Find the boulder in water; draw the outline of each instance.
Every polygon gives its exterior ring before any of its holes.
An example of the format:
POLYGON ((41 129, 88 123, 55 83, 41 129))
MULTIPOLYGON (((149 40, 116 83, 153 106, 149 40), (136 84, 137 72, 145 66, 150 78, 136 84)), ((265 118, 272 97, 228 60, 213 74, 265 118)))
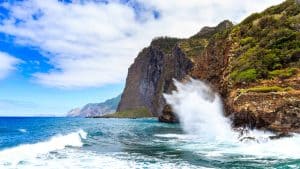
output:
POLYGON ((179 122, 178 119, 172 110, 171 106, 170 105, 166 105, 165 107, 164 105, 164 108, 162 112, 162 115, 159 116, 159 120, 160 122, 171 123, 177 123, 179 122))
POLYGON ((272 136, 268 137, 272 140, 280 139, 283 138, 292 137, 293 135, 293 134, 286 132, 281 132, 283 133, 278 133, 278 134, 274 136, 272 136))
POLYGON ((248 137, 243 137, 238 140, 242 142, 247 142, 245 143, 250 142, 254 142, 259 143, 259 142, 255 137, 251 137, 247 136, 248 137))

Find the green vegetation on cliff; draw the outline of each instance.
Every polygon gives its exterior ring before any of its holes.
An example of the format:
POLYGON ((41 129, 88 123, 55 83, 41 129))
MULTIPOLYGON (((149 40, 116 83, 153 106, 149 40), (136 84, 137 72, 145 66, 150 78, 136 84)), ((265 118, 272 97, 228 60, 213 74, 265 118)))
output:
POLYGON ((160 37, 153 39, 151 43, 151 46, 160 48, 164 54, 165 53, 170 54, 172 50, 172 49, 181 39, 169 37, 160 37))
POLYGON ((115 113, 102 116, 104 118, 138 118, 149 117, 153 117, 149 111, 145 108, 137 108, 139 109, 134 109, 118 112, 115 113))
POLYGON ((228 35, 233 25, 230 21, 226 20, 219 24, 215 27, 206 27, 202 28, 200 32, 190 38, 183 40, 182 40, 178 43, 179 47, 183 50, 188 57, 192 59, 193 58, 201 55, 202 53, 209 44, 209 43, 217 40, 218 39, 226 38, 228 35))
POLYGON ((287 87, 285 88, 277 86, 258 86, 254 87, 246 89, 241 89, 240 92, 243 93, 253 92, 260 93, 276 92, 284 92, 288 91, 293 90, 291 87, 287 87))
POLYGON ((192 38, 188 40, 185 40, 179 43, 179 47, 184 50, 185 54, 190 58, 192 58, 198 56, 205 48, 208 44, 208 40, 207 39, 199 38, 201 39, 196 38, 192 38))
POLYGON ((285 69, 270 71, 269 74, 270 77, 274 77, 274 78, 278 77, 282 79, 283 78, 288 78, 296 74, 298 70, 299 69, 293 68, 287 68, 285 69))
MULTIPOLYGON (((264 79, 287 78, 295 75, 297 70, 300 66, 300 5, 296 4, 295 0, 287 0, 279 5, 268 8, 264 12, 252 14, 239 24, 234 26, 230 21, 224 21, 215 27, 204 27, 200 32, 188 39, 182 40, 177 43, 178 45, 188 58, 197 59, 202 62, 207 60, 201 59, 207 55, 212 55, 209 57, 218 57, 221 55, 225 55, 226 52, 230 54, 230 64, 227 68, 227 72, 229 72, 229 82, 234 85, 251 83, 264 79), (230 43, 230 49, 226 49, 227 43, 230 43), (216 52, 211 52, 212 49, 216 52)), ((201 73, 202 69, 201 67, 197 74, 201 73)))
POLYGON ((297 5, 294 0, 288 0, 280 5, 272 7, 261 13, 257 13, 253 14, 247 18, 241 23, 239 25, 235 26, 230 35, 233 40, 234 48, 234 56, 235 58, 233 62, 230 77, 234 84, 244 82, 254 82, 261 79, 289 77, 295 74, 296 67, 299 67, 300 43, 300 5, 297 5))

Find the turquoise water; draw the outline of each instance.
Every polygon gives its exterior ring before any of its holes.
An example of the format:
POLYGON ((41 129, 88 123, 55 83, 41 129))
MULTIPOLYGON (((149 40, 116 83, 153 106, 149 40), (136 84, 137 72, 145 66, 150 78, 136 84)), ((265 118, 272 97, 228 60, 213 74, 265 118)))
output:
POLYGON ((285 139, 269 143, 260 144, 256 143, 247 144, 208 140, 203 136, 194 136, 184 134, 179 125, 158 123, 156 119, 92 119, 70 118, 0 118, 0 168, 6 169, 15 168, 26 168, 30 169, 39 168, 46 169, 51 168, 55 169, 60 168, 108 168, 112 169, 121 168, 214 168, 300 168, 299 144, 300 142, 298 138, 285 139))

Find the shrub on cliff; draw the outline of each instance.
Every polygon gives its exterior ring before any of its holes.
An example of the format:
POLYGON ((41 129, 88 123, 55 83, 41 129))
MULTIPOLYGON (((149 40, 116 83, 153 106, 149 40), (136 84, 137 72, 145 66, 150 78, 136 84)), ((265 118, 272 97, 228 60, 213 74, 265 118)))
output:
POLYGON ((285 92, 293 90, 293 88, 289 87, 284 88, 277 86, 258 86, 254 87, 246 89, 241 89, 240 92, 243 93, 255 92, 256 93, 261 93, 276 92, 285 92))
POLYGON ((230 78, 234 84, 242 82, 253 82, 260 79, 279 77, 287 77, 295 75, 289 71, 285 68, 294 67, 299 67, 299 58, 295 57, 300 50, 300 33, 299 29, 300 21, 300 5, 297 5, 294 0, 288 0, 280 5, 272 7, 261 13, 257 13, 253 14, 247 18, 240 24, 236 26, 233 29, 230 34, 233 40, 233 44, 237 44, 234 50, 234 59, 232 63, 230 78))
POLYGON ((151 46, 157 47, 161 49, 164 53, 170 53, 172 49, 175 45, 176 43, 180 41, 181 40, 177 38, 165 37, 158 37, 154 39, 153 39, 151 43, 151 46))
POLYGON ((233 80, 240 83, 243 82, 252 82, 256 80, 258 75, 256 69, 247 69, 247 70, 240 72, 234 71, 236 72, 232 72, 231 77, 233 79, 235 79, 233 80))
POLYGON ((295 68, 286 68, 288 69, 276 70, 269 72, 269 77, 274 78, 278 77, 279 78, 288 78, 296 74, 297 73, 297 69, 295 68))

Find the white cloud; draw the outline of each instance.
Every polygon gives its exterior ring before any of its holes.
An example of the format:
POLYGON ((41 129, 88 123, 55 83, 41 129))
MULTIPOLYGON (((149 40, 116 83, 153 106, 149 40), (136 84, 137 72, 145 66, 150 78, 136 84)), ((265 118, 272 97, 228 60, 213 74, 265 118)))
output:
POLYGON ((6 78, 10 73, 16 69, 16 65, 21 62, 20 60, 6 53, 4 53, 0 51, 0 80, 6 78))
POLYGON ((203 0, 136 0, 141 4, 146 11, 140 11, 143 21, 138 20, 133 8, 125 4, 121 4, 116 1, 107 4, 91 3, 80 4, 76 3, 72 4, 64 4, 55 0, 31 0, 17 3, 13 5, 4 4, 11 12, 11 16, 0 25, 0 32, 16 36, 16 43, 37 47, 48 57, 54 69, 46 73, 39 72, 33 75, 39 83, 50 86, 68 88, 99 86, 107 84, 119 83, 125 80, 128 68, 139 51, 150 43, 151 39, 157 36, 165 36, 188 37, 199 31, 201 27, 208 25, 212 26, 225 19, 229 19, 238 22, 243 18, 253 12, 260 11, 269 6, 280 2, 283 0, 247 0, 243 1, 235 0, 213 0, 209 1, 203 0), (159 11, 160 15, 159 19, 155 19, 152 13, 152 9, 159 11), (31 15, 35 15, 38 19, 34 19, 31 15), (18 24, 15 24, 17 18, 18 24))

